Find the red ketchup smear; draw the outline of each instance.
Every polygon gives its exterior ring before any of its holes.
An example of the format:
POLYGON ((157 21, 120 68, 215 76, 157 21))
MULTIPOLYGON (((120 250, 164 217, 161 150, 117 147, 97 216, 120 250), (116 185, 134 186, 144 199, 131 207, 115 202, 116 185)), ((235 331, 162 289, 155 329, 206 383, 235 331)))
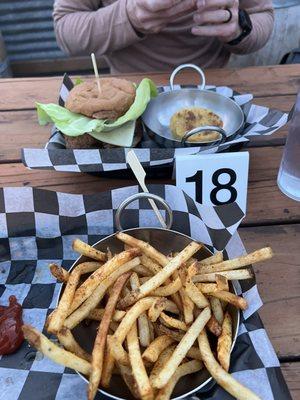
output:
POLYGON ((16 351, 21 345, 24 340, 23 332, 21 328, 23 324, 22 317, 22 309, 21 305, 17 303, 17 298, 13 295, 9 297, 9 306, 0 306, 0 355, 10 354, 16 351))

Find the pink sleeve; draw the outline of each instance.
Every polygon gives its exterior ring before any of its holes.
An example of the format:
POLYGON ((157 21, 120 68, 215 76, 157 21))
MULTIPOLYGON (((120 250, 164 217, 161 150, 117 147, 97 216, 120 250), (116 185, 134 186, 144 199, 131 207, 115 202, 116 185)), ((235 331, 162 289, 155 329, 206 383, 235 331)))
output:
POLYGON ((124 48, 141 40, 133 28, 128 18, 126 8, 126 0, 119 0, 108 6, 100 8, 101 2, 97 0, 55 0, 53 16, 56 36, 59 45, 65 52, 71 55, 87 55, 94 51, 98 56, 124 48))
POLYGON ((249 14, 252 22, 253 28, 251 34, 242 41, 236 46, 231 46, 227 45, 226 48, 231 52, 237 54, 246 54, 257 51, 265 45, 270 37, 273 30, 274 20, 272 0, 240 0, 240 8, 246 10, 249 14))

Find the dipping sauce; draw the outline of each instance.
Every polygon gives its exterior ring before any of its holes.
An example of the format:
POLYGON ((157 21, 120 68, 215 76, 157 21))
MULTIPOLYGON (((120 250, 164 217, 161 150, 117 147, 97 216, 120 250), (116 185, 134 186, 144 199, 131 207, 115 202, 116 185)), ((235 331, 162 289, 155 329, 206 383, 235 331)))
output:
POLYGON ((17 298, 13 295, 9 297, 9 306, 0 306, 0 355, 10 354, 16 351, 21 345, 24 339, 23 333, 21 328, 23 324, 22 315, 22 309, 21 305, 17 303, 17 298))

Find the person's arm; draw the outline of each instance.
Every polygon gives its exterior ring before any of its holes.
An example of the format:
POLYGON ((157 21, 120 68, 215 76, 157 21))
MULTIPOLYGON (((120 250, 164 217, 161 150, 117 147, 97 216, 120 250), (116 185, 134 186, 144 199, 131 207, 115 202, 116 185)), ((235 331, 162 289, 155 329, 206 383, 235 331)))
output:
POLYGON ((227 49, 231 52, 237 54, 246 54, 254 52, 258 50, 264 46, 267 42, 271 35, 273 30, 274 20, 272 0, 240 0, 240 8, 246 10, 250 16, 253 27, 252 31, 249 36, 248 36, 237 45, 234 46, 226 45, 227 49))
POLYGON ((58 44, 67 54, 74 55, 86 55, 94 52, 98 55, 106 54, 124 48, 141 40, 128 19, 126 8, 126 0, 118 0, 109 6, 101 7, 101 0, 56 0, 54 4, 54 10, 53 14, 55 31, 58 44))

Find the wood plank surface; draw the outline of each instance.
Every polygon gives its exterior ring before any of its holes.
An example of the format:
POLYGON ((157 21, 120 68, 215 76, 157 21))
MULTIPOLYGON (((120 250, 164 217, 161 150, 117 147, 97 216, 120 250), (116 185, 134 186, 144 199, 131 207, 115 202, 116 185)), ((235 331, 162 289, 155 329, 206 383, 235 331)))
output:
MULTIPOLYGON (((43 148, 49 137, 51 126, 39 126, 35 109, 23 111, 18 110, 10 111, 4 111, 0 112, 0 162, 10 161, 16 161, 20 160, 20 153, 22 148, 43 148)), ((255 99, 254 103, 261 105, 282 110, 282 111, 289 112, 295 101, 295 95, 290 96, 264 97, 255 99)), ((273 135, 261 137, 252 138, 248 147, 257 146, 261 146, 280 145, 284 144, 288 127, 285 126, 273 135)))
MULTIPOLYGON (((249 149, 250 157, 250 168, 249 183, 247 216, 243 223, 252 224, 266 224, 296 222, 300 220, 300 204, 290 199, 281 193, 277 186, 277 176, 283 149, 282 147, 268 147, 266 148, 255 148, 249 149)), ((107 178, 85 174, 73 173, 66 173, 44 170, 29 170, 19 163, 11 163, 9 164, 0 164, 0 187, 15 186, 30 186, 71 193, 93 193, 108 190, 113 188, 135 184, 135 180, 131 179, 122 179, 122 172, 116 172, 116 178, 107 178)), ((175 183, 168 179, 148 180, 148 183, 175 183)))
POLYGON ((21 161, 21 148, 44 148, 45 145, 50 136, 51 126, 41 126, 38 124, 36 112, 34 109, 29 111, 22 111, 0 112, 0 162, 15 161, 21 161))
MULTIPOLYGON (((207 79, 207 84, 222 85, 229 86, 243 93, 252 93, 258 96, 287 95, 292 95, 296 94, 300 86, 300 64, 293 65, 258 67, 252 67, 241 69, 211 69, 206 71, 207 79)), ((59 89, 62 80, 61 77, 45 78, 26 78, 4 79, 0 80, 0 91, 3 94, 0 99, 0 110, 8 110, 29 109, 34 107, 35 101, 44 102, 56 102, 59 89)), ((145 76, 152 78, 157 84, 167 84, 169 79, 169 73, 163 73, 128 74, 124 76, 137 82, 145 76)), ((194 83, 198 82, 198 75, 194 72, 184 71, 177 78, 177 83, 194 83)))
POLYGON ((287 363, 283 363, 281 364, 281 368, 287 384, 289 388, 293 400, 300 400, 300 362, 298 361, 299 362, 287 363))
POLYGON ((300 357, 300 332, 299 330, 300 322, 300 225, 299 224, 288 225, 268 226, 240 228, 239 232, 246 248, 248 253, 264 246, 272 246, 274 253, 274 257, 269 261, 254 265, 258 288, 264 304, 259 312, 261 316, 272 343, 279 357, 300 357))
MULTIPOLYGON (((274 260, 255 266, 258 288, 264 303, 260 313, 272 343, 282 362, 282 370, 294 400, 300 400, 300 313, 300 203, 290 200, 279 191, 276 180, 288 127, 284 127, 274 136, 254 139, 248 148, 250 155, 250 167, 247 215, 239 231, 248 251, 271 244, 275 252, 274 260)), ((37 124, 34 106, 35 101, 46 102, 57 102, 57 96, 62 77, 6 79, 0 81, 0 165, 0 186, 30 186, 71 193, 95 193, 118 187, 136 184, 134 179, 123 178, 121 171, 114 178, 102 177, 85 174, 65 173, 43 170, 30 171, 20 164, 20 148, 25 147, 43 147, 49 135, 49 127, 41 127, 37 124)), ((288 112, 294 104, 296 94, 300 86, 300 64, 271 67, 253 67, 242 69, 206 70, 207 83, 212 84, 229 86, 243 93, 253 93, 257 104, 282 110, 288 112)), ((143 76, 149 76, 158 84, 168 84, 169 73, 155 73, 153 74, 130 74, 128 78, 138 82, 143 76)), ((178 76, 177 83, 196 83, 198 78, 194 72, 184 72, 178 76)), ((147 180, 148 183, 175 183, 169 179, 147 180)))

